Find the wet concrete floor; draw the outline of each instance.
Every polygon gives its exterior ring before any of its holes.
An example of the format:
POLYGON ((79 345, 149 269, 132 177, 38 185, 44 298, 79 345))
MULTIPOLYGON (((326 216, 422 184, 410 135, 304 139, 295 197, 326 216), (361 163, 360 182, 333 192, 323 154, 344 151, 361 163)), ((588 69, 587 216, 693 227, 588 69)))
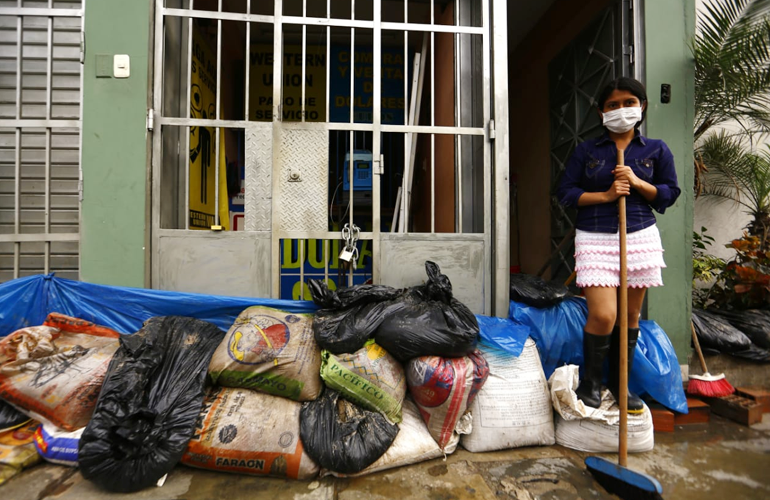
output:
MULTIPOLYGON (((448 457, 357 478, 323 478, 312 481, 297 481, 210 472, 179 466, 170 474, 164 486, 128 495, 107 493, 83 478, 76 469, 46 464, 35 466, 0 487, 0 497, 4 500, 41 500, 45 499, 78 500, 104 499, 195 500, 221 499, 234 500, 255 498, 305 500, 400 499, 458 500, 471 499, 593 499, 614 498, 599 486, 585 469, 582 461, 588 454, 556 446, 527 448, 487 453, 471 453, 461 449, 448 457)), ((652 475, 662 483, 666 500, 770 499, 770 414, 765 414, 762 423, 747 427, 714 415, 710 423, 677 427, 675 433, 656 433, 654 451, 629 456, 628 468, 652 475)), ((603 454, 607 459, 616 460, 617 455, 603 454)))

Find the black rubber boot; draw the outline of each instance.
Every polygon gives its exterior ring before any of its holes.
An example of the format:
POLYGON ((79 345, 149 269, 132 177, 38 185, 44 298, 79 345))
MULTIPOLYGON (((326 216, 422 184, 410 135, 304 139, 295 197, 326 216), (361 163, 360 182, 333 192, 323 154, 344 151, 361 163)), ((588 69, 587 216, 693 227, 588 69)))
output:
POLYGON ((584 330, 583 335, 584 369, 584 375, 576 392, 578 398, 582 400, 585 405, 594 408, 598 408, 601 403, 601 386, 603 366, 604 361, 610 349, 611 335, 594 335, 584 330))
MULTIPOLYGON (((620 330, 617 325, 612 331, 610 349, 610 370, 608 380, 608 387, 616 401, 619 401, 619 380, 620 330)), ((635 350, 639 333, 639 328, 632 328, 628 327, 628 357, 627 372, 630 376, 632 369, 635 350)), ((629 390, 627 401, 628 401, 627 412, 637 414, 643 412, 644 408, 643 401, 636 395, 629 390)))

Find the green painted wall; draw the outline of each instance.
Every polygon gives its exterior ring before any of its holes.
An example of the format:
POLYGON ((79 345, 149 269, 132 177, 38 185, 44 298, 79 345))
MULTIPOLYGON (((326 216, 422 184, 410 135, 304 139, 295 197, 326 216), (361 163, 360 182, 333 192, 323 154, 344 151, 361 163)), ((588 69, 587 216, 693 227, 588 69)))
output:
POLYGON ((694 75, 692 57, 688 47, 695 30, 695 0, 644 0, 646 78, 649 106, 647 117, 647 136, 664 139, 675 156, 678 180, 683 192, 676 204, 663 215, 658 217, 658 224, 661 231, 667 266, 663 273, 665 287, 649 291, 648 304, 648 316, 660 324, 671 339, 681 364, 685 364, 691 351, 690 337, 692 254, 691 249, 693 214, 693 115, 694 75), (671 103, 667 104, 660 103, 660 88, 663 83, 671 84, 672 91, 671 103))
POLYGON ((102 284, 143 287, 145 283, 145 219, 147 152, 146 114, 148 99, 148 68, 150 33, 150 0, 98 0, 88 2, 85 14, 85 33, 86 45, 83 94, 83 132, 82 149, 83 189, 84 197, 81 210, 81 280, 102 284), (131 75, 128 79, 97 78, 97 54, 111 57, 115 54, 129 54, 131 75))

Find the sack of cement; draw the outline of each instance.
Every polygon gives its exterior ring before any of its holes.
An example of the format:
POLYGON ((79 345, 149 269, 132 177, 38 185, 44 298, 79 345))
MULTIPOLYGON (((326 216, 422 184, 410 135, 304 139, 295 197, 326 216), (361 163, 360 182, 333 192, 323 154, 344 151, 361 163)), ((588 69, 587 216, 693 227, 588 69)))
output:
MULTIPOLYGON (((399 432, 394 442, 378 460, 359 473, 347 475, 327 470, 322 470, 321 476, 332 475, 340 477, 353 476, 360 476, 380 471, 417 463, 441 457, 445 455, 429 432, 415 403, 407 397, 403 403, 402 421, 399 425, 399 432)), ((460 437, 455 433, 445 447, 446 453, 452 453, 456 448, 460 437)))
POLYGON ((39 422, 31 421, 16 428, 0 432, 0 485, 19 473, 25 468, 29 467, 41 461, 41 459, 35 448, 34 439, 35 430, 39 426, 39 422))
POLYGON ((39 455, 49 462, 61 465, 76 467, 78 464, 78 449, 80 438, 83 432, 84 428, 78 429, 71 432, 65 431, 46 424, 41 424, 35 432, 35 447, 39 455))
MULTIPOLYGON (((584 405, 574 392, 578 385, 578 365, 567 365, 556 369, 549 380, 552 402, 557 414, 555 418, 555 440, 557 444, 580 451, 595 453, 618 451, 618 441, 620 414, 619 408, 609 390, 603 390, 601 406, 595 409, 584 405)), ((638 415, 629 414, 627 421, 627 440, 629 453, 643 452, 652 450, 654 446, 654 432, 652 416, 646 404, 643 413, 638 415)))
POLYGON ((336 355, 324 350, 322 356, 321 376, 328 387, 337 391, 346 399, 357 404, 363 408, 381 413, 392 423, 399 423, 401 419, 401 408, 406 392, 406 382, 403 368, 399 362, 371 339, 363 347, 354 353, 336 355))
POLYGON ((482 452, 526 446, 554 445, 555 439, 554 434, 553 413, 548 386, 535 342, 528 337, 520 357, 515 357, 503 350, 484 344, 479 345, 479 349, 489 366, 489 377, 471 404, 470 409, 473 416, 473 424, 471 432, 461 437, 461 443, 464 448, 472 452, 482 452))
POLYGON ((327 387, 317 400, 303 404, 300 415, 300 432, 303 445, 309 456, 323 468, 340 473, 351 474, 359 472, 369 466, 382 456, 390 447, 399 431, 399 426, 391 423, 380 413, 366 410, 340 397, 339 393, 327 387))
POLYGON ((48 326, 36 326, 21 329, 0 340, 0 397, 34 419, 49 423, 64 430, 71 431, 84 427, 90 420, 110 362, 119 345, 117 332, 112 332, 113 337, 82 333, 75 333, 48 326))
POLYGON ((249 390, 219 387, 211 390, 206 399, 196 425, 196 430, 181 460, 185 465, 212 470, 262 476, 272 476, 296 479, 309 479, 318 475, 319 468, 305 452, 300 437, 300 403, 288 399, 249 390))
POLYGON ((312 327, 313 315, 291 313, 263 306, 254 306, 245 310, 238 316, 213 356, 209 368, 209 373, 213 381, 221 386, 246 388, 299 401, 315 400, 321 392, 322 384, 319 374, 320 364, 320 349, 314 339, 312 327))
POLYGON ((451 453, 449 446, 455 436, 469 433, 472 426, 472 416, 469 410, 474 398, 487 380, 489 368, 485 359, 477 350, 467 356, 459 358, 445 358, 434 356, 424 356, 410 360, 407 365, 407 382, 411 396, 417 405, 430 433, 444 452, 451 453))

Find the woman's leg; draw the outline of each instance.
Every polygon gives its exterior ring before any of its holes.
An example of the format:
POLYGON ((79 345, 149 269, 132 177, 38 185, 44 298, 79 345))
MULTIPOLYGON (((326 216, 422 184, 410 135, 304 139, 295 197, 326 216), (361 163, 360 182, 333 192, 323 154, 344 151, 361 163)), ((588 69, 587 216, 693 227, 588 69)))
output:
POLYGON ((586 331, 596 335, 609 335, 616 323, 617 309, 617 289, 613 287, 586 287, 583 290, 587 303, 588 311, 588 316, 585 328, 586 331))
MULTIPOLYGON (((630 376, 633 364, 635 349, 639 332, 639 319, 644 298, 646 292, 646 288, 628 288, 628 309, 627 313, 628 323, 628 355, 627 372, 630 376)), ((619 371, 620 339, 619 326, 615 326, 612 333, 612 337, 610 345, 610 368, 608 386, 617 402, 619 398, 619 371)), ((642 400, 636 395, 629 391, 627 401, 628 413, 639 413, 643 412, 644 406, 642 400)))
POLYGON ((615 288, 607 287, 587 287, 582 290, 587 300, 588 316, 583 334, 583 352, 584 358, 583 375, 576 393, 586 406, 598 408, 601 402, 601 385, 603 364, 610 348, 611 334, 616 317, 617 305, 615 288))

